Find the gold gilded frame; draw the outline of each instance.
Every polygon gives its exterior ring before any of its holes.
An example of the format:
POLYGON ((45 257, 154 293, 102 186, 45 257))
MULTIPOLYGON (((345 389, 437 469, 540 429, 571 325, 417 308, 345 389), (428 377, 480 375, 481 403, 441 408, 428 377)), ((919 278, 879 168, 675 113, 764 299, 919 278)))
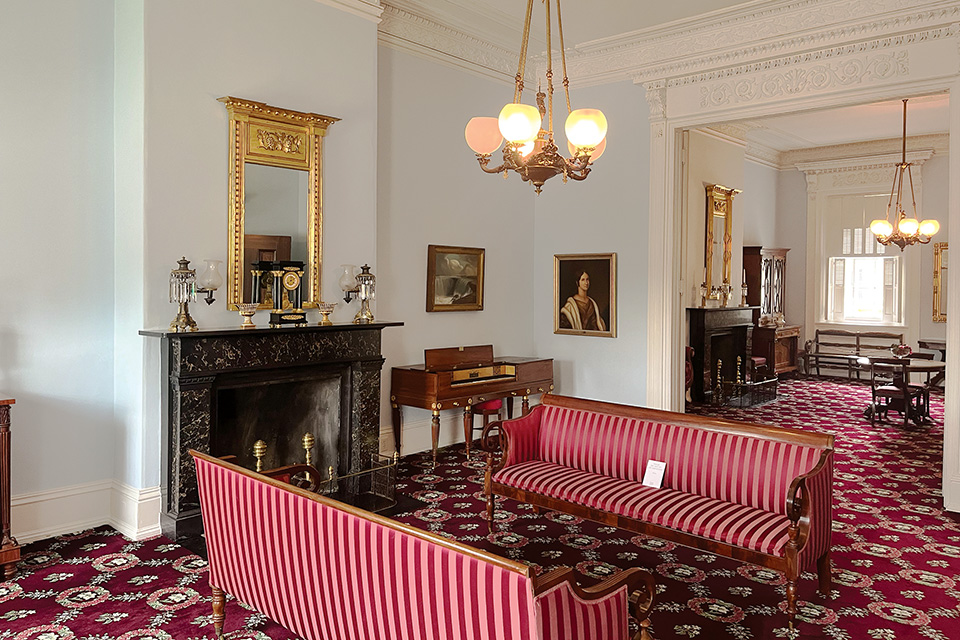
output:
MULTIPOLYGON (((322 143, 328 127, 339 120, 339 118, 278 108, 259 102, 226 96, 218 99, 227 109, 230 120, 229 182, 230 186, 229 222, 230 241, 228 254, 227 307, 231 310, 237 310, 237 304, 242 302, 244 239, 244 196, 245 192, 244 169, 246 162, 270 166, 303 170, 309 173, 310 196, 308 206, 307 253, 308 257, 304 274, 308 277, 309 289, 303 291, 303 308, 315 308, 321 299, 322 243, 322 143)), ((270 306, 264 301, 259 308, 264 309, 270 306)))
POLYGON ((944 291, 943 272, 949 270, 948 264, 945 264, 944 255, 948 248, 948 242, 934 243, 933 291, 933 322, 938 323, 945 323, 947 319, 946 313, 941 310, 945 301, 945 297, 946 291, 944 291))
MULTIPOLYGON (((554 285, 553 289, 554 307, 554 334, 578 335, 617 338, 616 267, 616 253, 596 254, 554 254, 554 285), (579 263, 580 267, 585 263, 595 262, 607 264, 605 268, 609 274, 609 281, 601 283, 606 288, 603 297, 607 299, 609 307, 609 325, 603 331, 566 328, 560 328, 561 309, 566 301, 561 299, 563 289, 561 269, 563 264, 568 262, 579 263)), ((591 281, 591 290, 595 283, 591 281)))
POLYGON ((723 253, 722 279, 720 285, 731 285, 732 237, 732 214, 734 197, 743 191, 716 184, 704 186, 706 190, 705 243, 705 277, 704 284, 708 293, 713 287, 713 255, 714 233, 714 218, 719 217, 724 219, 723 253))

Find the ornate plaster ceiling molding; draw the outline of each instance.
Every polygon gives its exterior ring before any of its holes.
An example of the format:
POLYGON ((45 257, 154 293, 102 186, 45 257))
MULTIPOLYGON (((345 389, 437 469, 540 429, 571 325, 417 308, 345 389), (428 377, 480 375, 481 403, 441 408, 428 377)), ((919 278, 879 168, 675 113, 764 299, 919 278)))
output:
MULTIPOLYGON (((896 155, 901 150, 902 138, 891 138, 889 139, 795 150, 781 152, 779 162, 782 169, 795 168, 802 163, 807 166, 821 162, 853 158, 874 157, 890 154, 896 155)), ((928 149, 935 155, 947 156, 949 152, 949 134, 932 134, 928 135, 908 137, 907 149, 928 149)))
MULTIPOLYGON (((814 174, 842 173, 847 172, 860 172, 892 168, 900 162, 902 154, 896 153, 888 154, 809 162, 802 162, 795 165, 797 169, 809 175, 814 174)), ((934 154, 932 149, 907 152, 907 161, 916 165, 921 165, 934 154)), ((893 174, 888 172, 888 178, 893 174)))
POLYGON ((662 78, 684 78, 683 82, 700 82, 724 75, 731 76, 742 72, 746 65, 786 66, 800 61, 795 56, 837 56, 904 45, 903 37, 926 39, 956 35, 956 23, 960 18, 960 3, 953 0, 770 0, 751 3, 669 24, 578 45, 568 57, 569 76, 580 84, 595 84, 630 78, 639 83, 662 78))
POLYGON ((383 8, 378 0, 315 0, 316 2, 337 8, 352 14, 369 20, 376 23, 380 23, 380 18, 383 8))
POLYGON ((517 52, 451 26, 448 22, 440 22, 435 15, 427 15, 418 5, 400 0, 383 4, 383 13, 379 28, 379 42, 383 45, 427 58, 445 65, 473 72, 497 80, 513 84, 517 66, 517 52))

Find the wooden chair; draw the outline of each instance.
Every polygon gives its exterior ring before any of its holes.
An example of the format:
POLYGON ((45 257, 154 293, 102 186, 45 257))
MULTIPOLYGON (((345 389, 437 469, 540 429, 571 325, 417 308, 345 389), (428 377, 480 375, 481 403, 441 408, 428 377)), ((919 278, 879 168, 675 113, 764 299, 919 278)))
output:
POLYGON ((908 379, 909 360, 894 358, 869 358, 872 399, 871 424, 875 423, 877 416, 886 419, 887 414, 891 409, 900 413, 903 419, 903 426, 907 426, 910 419, 920 411, 921 406, 914 406, 914 401, 921 402, 922 390, 910 385, 908 379))
MULTIPOLYGON (((494 399, 477 404, 472 407, 472 415, 482 415, 482 424, 478 427, 471 425, 471 432, 485 429, 489 423, 490 416, 495 416, 498 421, 502 419, 501 410, 503 407, 503 399, 494 399)), ((468 449, 468 457, 469 455, 469 447, 468 449)))

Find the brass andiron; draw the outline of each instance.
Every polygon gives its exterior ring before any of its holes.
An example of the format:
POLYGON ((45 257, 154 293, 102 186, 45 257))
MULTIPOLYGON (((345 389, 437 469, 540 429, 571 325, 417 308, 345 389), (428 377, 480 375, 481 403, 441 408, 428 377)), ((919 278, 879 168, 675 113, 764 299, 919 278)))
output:
POLYGON ((261 440, 257 440, 253 446, 253 454, 256 459, 256 472, 262 472, 262 459, 267 451, 267 445, 265 441, 261 440))
POLYGON ((722 405, 722 393, 723 385, 721 377, 722 363, 722 359, 717 360, 716 374, 714 388, 714 395, 713 400, 716 405, 722 405))
POLYGON ((741 372, 742 363, 742 359, 740 355, 737 356, 736 371, 736 382, 738 385, 743 383, 741 372))
POLYGON ((305 433, 302 439, 302 445, 305 451, 305 463, 308 467, 312 465, 312 461, 311 450, 315 444, 315 438, 313 434, 309 433, 305 433))

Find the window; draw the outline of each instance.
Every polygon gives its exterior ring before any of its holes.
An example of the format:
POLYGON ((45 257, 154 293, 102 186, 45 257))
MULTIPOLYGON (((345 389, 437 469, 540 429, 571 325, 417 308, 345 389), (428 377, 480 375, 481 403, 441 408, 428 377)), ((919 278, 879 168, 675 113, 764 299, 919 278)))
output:
POLYGON ((835 322, 864 323, 899 323, 899 278, 900 271, 899 256, 884 257, 868 256, 847 256, 829 258, 828 320, 835 322))

